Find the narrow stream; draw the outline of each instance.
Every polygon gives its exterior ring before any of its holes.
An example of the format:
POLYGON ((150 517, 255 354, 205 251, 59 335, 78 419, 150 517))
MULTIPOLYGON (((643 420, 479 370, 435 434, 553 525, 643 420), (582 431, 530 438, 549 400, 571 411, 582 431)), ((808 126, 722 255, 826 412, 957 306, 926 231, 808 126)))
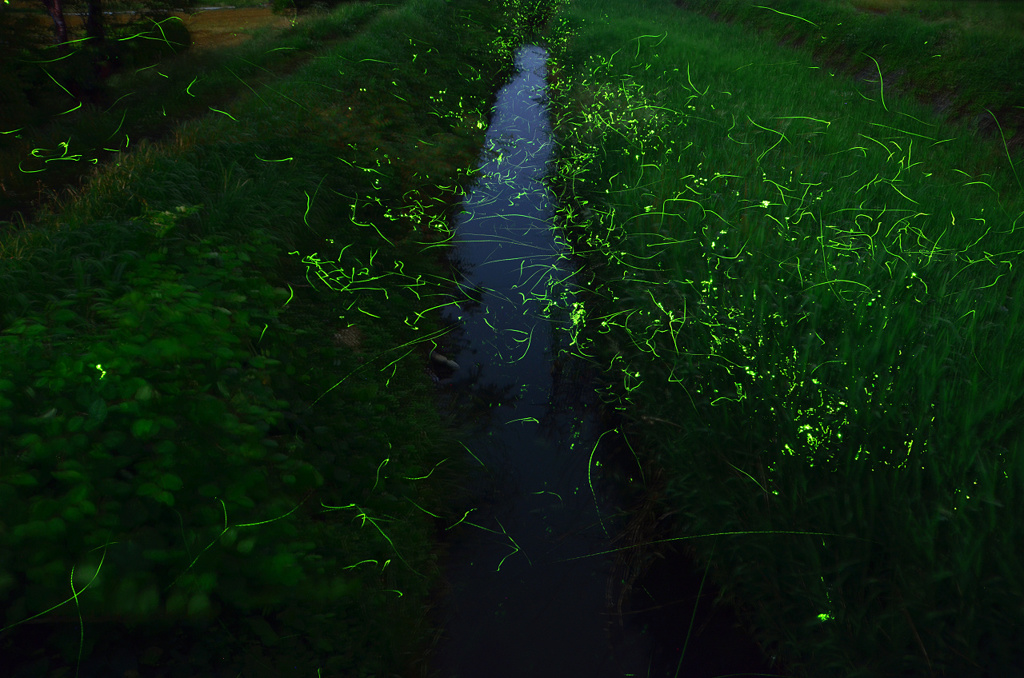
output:
MULTIPOLYGON (((556 204, 544 182, 554 153, 547 110, 545 49, 527 44, 516 54, 517 75, 499 91, 480 166, 482 171, 456 219, 453 262, 462 273, 463 300, 444 309, 445 320, 461 325, 460 340, 443 359, 457 362, 447 387, 489 409, 491 420, 463 444, 480 464, 464 522, 452 529, 446 575, 450 588, 438 615, 444 631, 431 671, 440 678, 533 678, 715 675, 715 669, 680 671, 680 659, 696 603, 699 578, 672 559, 661 561, 659 588, 653 578, 640 582, 657 616, 618 611, 614 555, 606 554, 628 521, 609 458, 617 436, 603 424, 587 361, 571 355, 569 338, 577 289, 569 247, 553 224, 556 204)), ((758 657, 750 640, 736 640, 728 627, 716 633, 723 646, 711 648, 711 656, 758 657)), ((723 673, 755 669, 772 676, 758 663, 722 665, 723 673)), ((696 658, 709 653, 689 646, 686 656, 696 658)), ((698 617, 694 624, 714 627, 707 617, 698 617)))

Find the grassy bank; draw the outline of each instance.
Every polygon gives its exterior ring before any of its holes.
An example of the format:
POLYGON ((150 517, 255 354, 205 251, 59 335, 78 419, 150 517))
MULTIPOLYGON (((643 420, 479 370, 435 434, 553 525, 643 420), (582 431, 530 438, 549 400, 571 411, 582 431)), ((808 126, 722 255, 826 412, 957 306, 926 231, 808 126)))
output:
MULTIPOLYGON (((268 34, 206 56, 168 56, 154 67, 124 75, 110 92, 123 108, 82 107, 59 122, 70 140, 120 138, 128 145, 80 190, 3 235, 0 266, 0 620, 0 662, 5 676, 87 675, 362 676, 421 675, 434 632, 424 621, 439 574, 435 530, 458 521, 447 510, 463 464, 456 424, 439 416, 425 367, 428 353, 447 332, 431 310, 448 299, 449 287, 441 261, 449 211, 457 204, 482 141, 491 98, 509 64, 518 28, 495 3, 411 0, 387 7, 355 2, 288 32, 268 34), (161 141, 135 143, 155 115, 166 129, 161 141), (280 56, 298 49, 308 52, 300 63, 280 56), (292 68, 285 79, 264 72, 292 68)), ((32 145, 36 130, 26 126, 21 135, 32 145)))
MULTIPOLYGON (((13 230, 33 221, 35 211, 50 202, 70 199, 92 173, 130 153, 143 141, 161 141, 185 120, 219 111, 240 95, 273 83, 314 58, 323 47, 357 34, 385 5, 357 2, 330 18, 310 14, 291 19, 273 15, 267 7, 254 25, 230 26, 223 23, 243 23, 252 12, 211 11, 198 14, 157 12, 107 18, 105 50, 80 41, 66 58, 56 58, 51 22, 39 3, 0 4, 0 40, 8 45, 28 43, 33 48, 19 55, 8 46, 1 58, 6 62, 0 80, 6 98, 0 116, 0 229, 13 230)), ((80 17, 66 16, 70 40, 85 41, 80 17)), ((266 3, 244 0, 234 5, 255 10, 266 3)))
POLYGON ((755 2, 685 2, 695 12, 668 2, 599 0, 563 7, 550 31, 560 165, 554 184, 594 296, 581 352, 593 355, 610 374, 608 400, 623 410, 636 449, 667 470, 666 510, 676 512, 675 539, 709 564, 726 601, 739 605, 763 646, 795 676, 1010 675, 1019 670, 1024 586, 1020 566, 1024 401, 1019 254, 1024 201, 1010 131, 984 136, 974 110, 1005 111, 1007 91, 978 83, 978 71, 1005 85, 1020 77, 1000 49, 1008 44, 950 21, 855 12, 847 3, 773 2, 753 28, 720 21, 733 11, 753 18, 755 2), (941 69, 920 71, 908 34, 957 59, 941 69), (917 88, 972 100, 959 117, 908 95, 917 88), (811 22, 815 39, 793 49, 780 46, 779 32, 800 35, 811 22), (902 70, 903 97, 887 85, 890 69, 902 70), (868 62, 876 78, 856 78, 868 62))

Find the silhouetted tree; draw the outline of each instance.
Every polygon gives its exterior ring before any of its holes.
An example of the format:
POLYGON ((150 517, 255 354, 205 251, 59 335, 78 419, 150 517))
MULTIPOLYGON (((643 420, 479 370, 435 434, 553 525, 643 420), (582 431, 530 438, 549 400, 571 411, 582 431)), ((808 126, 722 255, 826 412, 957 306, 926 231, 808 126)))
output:
POLYGON ((94 44, 101 47, 105 41, 105 31, 103 23, 103 17, 102 4, 101 0, 88 0, 88 12, 85 24, 86 36, 89 40, 89 44, 94 44))
POLYGON ((52 19, 54 26, 54 40, 57 45, 59 55, 66 55, 68 51, 68 34, 67 27, 64 16, 62 0, 42 0, 44 6, 52 19))

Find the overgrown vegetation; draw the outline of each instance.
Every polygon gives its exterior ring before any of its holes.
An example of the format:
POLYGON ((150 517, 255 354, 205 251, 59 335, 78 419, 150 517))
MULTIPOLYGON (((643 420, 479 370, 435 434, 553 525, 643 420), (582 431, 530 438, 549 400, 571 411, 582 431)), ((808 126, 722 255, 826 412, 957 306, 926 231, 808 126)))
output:
POLYGON ((1000 135, 976 138, 978 108, 997 113, 1013 96, 1004 89, 973 84, 976 72, 1007 86, 1020 75, 1003 56, 1006 40, 946 21, 936 26, 909 16, 854 19, 844 3, 710 1, 685 3, 718 19, 653 0, 641 4, 601 0, 571 5, 551 33, 561 162, 555 185, 579 254, 585 256, 595 297, 586 351, 593 351, 611 376, 608 398, 631 420, 636 445, 668 470, 668 508, 679 515, 677 534, 710 567, 727 600, 742 607, 764 647, 795 676, 1010 675, 1020 666, 1022 580, 1020 562, 1024 403, 1019 259, 1024 202, 1015 154, 1000 135), (944 119, 919 103, 897 95, 877 75, 906 69, 905 90, 943 88, 972 100, 962 116, 944 119), (919 69, 912 44, 925 41, 951 58, 946 71, 919 69), (817 60, 815 54, 854 73, 869 59, 877 77, 859 82, 817 60), (795 50, 780 49, 777 35, 805 33, 813 23, 814 40, 795 50), (987 48, 959 61, 968 43, 987 48), (745 16, 743 28, 723 19, 745 16))
POLYGON ((376 676, 421 674, 433 633, 424 622, 438 573, 435 531, 445 519, 462 464, 456 424, 439 416, 424 368, 429 351, 446 330, 429 310, 449 296, 434 248, 448 236, 447 217, 476 158, 491 98, 508 63, 509 36, 497 33, 502 7, 415 0, 389 9, 355 2, 283 35, 267 35, 205 57, 178 57, 124 76, 110 94, 133 103, 113 110, 79 109, 53 125, 21 132, 27 149, 65 132, 75 155, 114 135, 125 141, 118 164, 97 171, 84 188, 3 238, 0 265, 0 551, 0 652, 6 676, 29 676, 134 670, 150 675, 376 676), (196 99, 211 111, 172 127, 172 138, 160 143, 134 143, 159 109, 172 121, 197 114, 196 99), (312 55, 291 76, 262 84, 252 73, 286 65, 280 55, 301 49, 312 55), (252 93, 221 90, 235 80, 252 93))
MULTIPOLYGON (((438 581, 437 530, 460 521, 450 508, 466 462, 454 423, 438 414, 423 366, 445 331, 433 310, 451 298, 441 254, 451 212, 469 179, 494 93, 517 44, 540 33, 553 54, 562 220, 586 261, 593 297, 583 351, 596 355, 610 376, 607 399, 631 421, 631 438, 645 463, 668 469, 667 510, 679 516, 676 533, 712 570, 725 600, 743 608, 762 643, 796 675, 1001 675, 1020 662, 1020 486, 1022 406, 1020 237, 1021 197, 1012 46, 996 34, 961 31, 967 16, 857 13, 845 3, 722 1, 598 0, 581 3, 410 0, 396 7, 354 3, 211 54, 139 52, 86 106, 51 84, 28 89, 22 111, 49 111, 26 121, 3 152, 5 191, 22 206, 37 171, 58 187, 83 175, 80 163, 107 158, 79 191, 14 215, 0 244, 0 650, 11 676, 137 671, 146 675, 423 675, 433 633, 424 620, 438 581), (963 67, 935 68, 932 46, 963 67), (907 102, 899 93, 924 93, 925 105, 907 102)), ((32 83, 59 82, 69 61, 33 64, 32 83)), ((15 93, 23 72, 0 73, 15 93)))

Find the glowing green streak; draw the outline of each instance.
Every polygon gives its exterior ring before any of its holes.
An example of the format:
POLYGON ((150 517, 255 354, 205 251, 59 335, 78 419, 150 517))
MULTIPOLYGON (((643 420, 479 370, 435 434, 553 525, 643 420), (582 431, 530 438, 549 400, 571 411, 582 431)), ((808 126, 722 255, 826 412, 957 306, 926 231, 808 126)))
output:
POLYGON ((909 201, 915 204, 919 204, 919 202, 910 198, 907 196, 897 188, 895 186, 892 180, 886 182, 892 189, 898 193, 903 197, 909 201))
POLYGON ((446 531, 451 529, 462 523, 466 518, 469 514, 477 509, 473 508, 468 510, 464 513, 463 517, 461 518, 455 523, 445 529, 446 531))
MULTIPOLYGON (((806 119, 821 123, 824 123, 828 128, 832 123, 828 121, 806 116, 779 116, 774 119, 806 119)), ((733 176, 731 175, 720 175, 723 176, 733 176)))
POLYGON ((326 177, 326 174, 321 180, 314 194, 311 199, 308 193, 304 191, 307 201, 306 210, 304 214, 303 219, 304 223, 312 230, 312 228, 309 224, 307 218, 309 212, 311 208, 312 202, 315 198, 319 191, 319 189, 326 177))
POLYGON ((702 96, 706 95, 709 89, 709 85, 703 93, 696 89, 692 82, 690 74, 690 66, 688 61, 687 63, 687 77, 688 83, 693 91, 702 96))
POLYGON ((459 444, 461 444, 472 457, 482 466, 486 468, 486 465, 468 448, 465 444, 460 441, 459 444))
POLYGON ((816 28, 821 28, 815 23, 805 18, 796 15, 790 14, 785 13, 770 7, 762 6, 752 6, 756 8, 766 9, 770 10, 782 15, 801 20, 810 24, 816 28))
POLYGON ((428 342, 449 332, 449 329, 441 329, 423 337, 423 338, 413 340, 387 350, 383 351, 375 356, 370 360, 361 364, 346 375, 340 380, 311 403, 310 406, 314 405, 321 399, 336 388, 353 374, 358 371, 366 367, 370 362, 390 352, 421 342, 428 342))
POLYGON ((748 116, 745 117, 754 125, 766 131, 772 132, 779 135, 779 140, 772 146, 760 154, 756 161, 759 165, 762 158, 768 153, 776 147, 784 140, 788 143, 791 143, 787 137, 782 133, 760 125, 755 122, 748 116))
POLYGON ((209 107, 209 110, 219 113, 220 113, 228 117, 237 122, 237 119, 232 116, 228 113, 212 107, 209 107))
POLYGON ((443 459, 433 466, 431 470, 427 475, 419 477, 407 477, 403 476, 404 479, 409 480, 423 480, 429 478, 430 476, 436 468, 447 461, 447 459, 443 459))
MULTIPOLYGON (((934 139, 925 135, 914 133, 904 129, 872 122, 869 122, 870 125, 884 128, 894 130, 906 135, 910 136, 914 136, 927 139, 934 142, 934 139)), ((921 121, 917 121, 923 124, 928 124, 921 121)))
POLYGON ((637 41, 638 45, 637 52, 634 58, 637 59, 639 58, 640 46, 640 40, 644 38, 656 38, 660 37, 662 39, 653 46, 656 47, 661 44, 668 35, 668 31, 666 31, 664 35, 642 35, 637 37, 637 41))
POLYGON ((600 443, 604 436, 610 432, 610 430, 605 430, 594 444, 588 462, 587 473, 588 483, 591 490, 599 520, 606 537, 611 538, 608 532, 601 515, 600 508, 596 495, 596 491, 593 485, 591 473, 591 469, 593 465, 594 456, 600 443))
MULTIPOLYGON (((94 548, 90 552, 103 548, 103 554, 92 579, 79 590, 75 592, 73 581, 72 582, 72 596, 69 598, 47 609, 32 616, 10 625, 0 628, 0 633, 26 622, 33 620, 61 607, 74 600, 77 608, 78 602, 77 596, 88 588, 96 580, 104 562, 106 553, 106 547, 119 542, 109 542, 101 546, 94 548)), ((73 580, 74 567, 72 567, 71 574, 73 580)))
POLYGON ((730 466, 750 479, 763 491, 761 492, 767 493, 767 491, 755 478, 745 471, 728 462, 730 466))
POLYGON ((507 424, 522 422, 529 422, 538 424, 540 423, 538 419, 534 417, 524 417, 518 419, 508 420, 507 424))
MULTIPOLYGON (((175 579, 171 584, 164 588, 165 591, 170 590, 185 573, 192 568, 202 555, 214 545, 230 528, 228 521, 226 505, 223 499, 217 498, 221 504, 224 517, 224 527, 221 533, 210 542, 189 564, 175 579)), ((236 525, 232 527, 251 527, 271 523, 285 518, 294 512, 304 503, 306 499, 304 499, 286 513, 276 518, 250 523, 236 525)))
POLYGON ((387 238, 386 238, 376 225, 372 223, 366 224, 356 221, 355 211, 356 212, 357 201, 354 201, 352 207, 352 215, 351 220, 354 225, 364 227, 370 226, 376 231, 381 238, 391 246, 394 247, 394 244, 387 238))
POLYGON ((379 482, 381 468, 386 465, 390 462, 390 458, 386 457, 377 467, 376 472, 375 482, 371 490, 371 491, 375 490, 379 482))
MULTIPOLYGON (((262 525, 267 524, 281 520, 285 518, 289 515, 296 511, 305 501, 304 498, 300 503, 286 513, 276 518, 250 523, 242 524, 238 524, 233 527, 250 527, 262 525)), ((226 506, 223 501, 224 500, 219 500, 224 508, 225 520, 225 532, 227 528, 227 521, 226 506)), ((212 541, 210 545, 206 547, 207 549, 214 544, 212 541)), ((198 560, 198 555, 195 561, 194 559, 193 564, 198 560)))
POLYGON ((262 158, 257 154, 254 153, 254 156, 259 160, 266 162, 285 162, 295 160, 291 157, 275 160, 271 159, 266 159, 262 158))
MULTIPOLYGON (((507 532, 501 523, 495 518, 501 528, 502 532, 509 540, 513 544, 514 550, 501 559, 497 567, 496 572, 500 571, 501 566, 508 557, 510 557, 516 553, 521 552, 521 549, 515 540, 507 532)), ((524 555, 527 559, 528 563, 532 566, 532 563, 527 555, 524 552, 524 555)))
POLYGON ((887 157, 886 162, 892 159, 894 153, 887 148, 883 143, 869 136, 859 132, 859 135, 869 140, 874 142, 880 146, 889 153, 889 156, 887 157))
POLYGON ((1015 165, 1009 153, 1009 152, 1004 133, 995 115, 987 108, 985 110, 990 114, 997 125, 1004 146, 1004 150, 1007 156, 1009 163, 1019 187, 1024 191, 1024 185, 1021 184, 1021 181, 1016 171, 1015 165))
POLYGON ((382 530, 374 519, 368 516, 364 510, 356 516, 363 520, 363 526, 367 520, 380 533, 393 549, 396 555, 413 573, 422 578, 426 577, 411 567, 398 550, 388 535, 382 530))
POLYGON ((882 105, 884 110, 888 111, 887 107, 884 100, 884 84, 883 77, 881 73, 879 64, 875 59, 866 53, 862 52, 866 56, 867 56, 875 63, 877 71, 879 75, 880 95, 882 105))
MULTIPOLYGON (((841 537, 845 535, 831 533, 804 531, 785 531, 761 530, 759 531, 734 531, 674 537, 651 541, 636 545, 626 546, 574 557, 561 559, 555 562, 565 562, 606 555, 642 546, 701 538, 724 536, 738 536, 759 534, 778 535, 800 535, 841 537)), ((880 542, 871 539, 851 536, 847 536, 847 538, 870 542, 881 545, 880 542)))
POLYGON ((436 519, 441 519, 441 516, 432 513, 423 508, 413 501, 407 497, 405 497, 410 503, 418 509, 430 516, 436 519))
MULTIPOLYGON (((51 75, 49 73, 46 69, 42 69, 45 74, 56 84, 63 90, 68 94, 68 96, 73 98, 73 95, 51 75)), ((68 113, 72 112, 82 107, 82 103, 79 102, 78 106, 62 113, 58 115, 64 115, 68 113)), ((73 40, 68 42, 74 42, 73 40)))

